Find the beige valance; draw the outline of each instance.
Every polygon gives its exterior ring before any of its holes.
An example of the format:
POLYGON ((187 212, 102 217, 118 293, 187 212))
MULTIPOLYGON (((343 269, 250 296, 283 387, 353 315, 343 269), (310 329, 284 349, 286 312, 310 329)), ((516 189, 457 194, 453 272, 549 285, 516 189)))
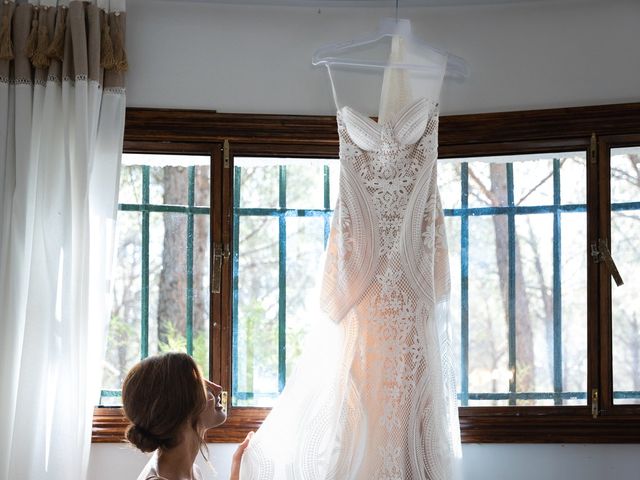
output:
POLYGON ((126 15, 124 11, 107 12, 92 3, 74 0, 65 5, 47 6, 3 0, 0 7, 0 81, 20 83, 43 83, 50 81, 85 79, 98 82, 106 88, 124 87, 124 73, 128 67, 125 45, 125 25, 126 15))

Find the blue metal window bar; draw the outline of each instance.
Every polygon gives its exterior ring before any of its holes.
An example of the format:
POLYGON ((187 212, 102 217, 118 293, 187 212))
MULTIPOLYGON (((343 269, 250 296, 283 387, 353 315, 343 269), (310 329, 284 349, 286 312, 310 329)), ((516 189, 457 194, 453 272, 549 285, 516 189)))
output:
MULTIPOLYGON (((458 397, 462 406, 467 406, 470 400, 508 400, 511 405, 517 400, 553 400, 557 406, 567 399, 586 400, 586 392, 562 392, 562 341, 560 249, 561 241, 560 213, 565 212, 586 212, 586 205, 560 205, 560 175, 559 160, 555 158, 553 168, 553 205, 517 207, 513 204, 513 173, 512 164, 507 164, 508 202, 507 207, 490 207, 468 208, 469 183, 467 163, 461 163, 461 209, 444 209, 445 217, 460 217, 461 227, 461 320, 461 376, 458 397), (468 292, 469 268, 469 216, 509 214, 509 259, 514 259, 515 233, 513 219, 516 214, 550 213, 554 214, 553 229, 553 282, 554 342, 553 347, 554 369, 554 392, 515 392, 515 379, 511 381, 508 393, 469 393, 469 297, 468 292)), ((279 391, 283 389, 286 376, 285 364, 286 354, 286 217, 322 216, 324 220, 324 243, 328 239, 331 215, 329 179, 329 166, 324 166, 324 209, 316 210, 286 209, 286 167, 281 166, 279 173, 279 207, 275 209, 244 209, 239 207, 240 195, 241 167, 235 167, 234 190, 233 311, 234 398, 245 400, 256 398, 254 392, 239 392, 235 390, 237 383, 237 335, 238 301, 239 218, 244 215, 258 215, 277 216, 279 220, 279 278, 281 287, 279 294, 279 391)), ((140 359, 148 357, 149 335, 149 217, 151 212, 166 213, 179 213, 187 215, 187 243, 186 262, 187 284, 187 351, 191 354, 193 350, 193 241, 194 215, 209 215, 209 207, 195 207, 195 166, 188 167, 188 206, 150 204, 150 166, 142 166, 142 202, 138 204, 119 204, 119 210, 141 212, 142 259, 141 268, 141 332, 140 359)), ((515 344, 513 300, 510 304, 509 367, 515 367, 515 344)), ((611 211, 640 211, 640 201, 611 204, 611 211)), ((614 391, 614 399, 640 399, 640 391, 614 391)), ((120 389, 103 389, 100 394, 104 398, 120 396, 120 389)), ((514 291, 513 268, 510 268, 510 299, 514 291)))
POLYGON ((560 199, 560 160, 556 158, 553 162, 553 204, 544 206, 515 206, 514 198, 513 163, 506 163, 507 185, 507 205, 502 207, 486 207, 468 208, 469 186, 468 163, 461 163, 461 209, 444 209, 445 217, 460 217, 461 225, 460 247, 461 257, 461 372, 459 399, 461 406, 468 406, 469 400, 508 400, 509 405, 515 405, 518 400, 536 400, 553 399, 555 405, 562 405, 563 399, 586 399, 586 392, 563 392, 562 357, 561 262, 561 214, 565 212, 586 212, 586 204, 562 205, 560 199), (469 304, 468 297, 469 259, 469 224, 468 220, 470 216, 492 216, 495 215, 507 215, 509 276, 508 281, 508 366, 513 375, 509 380, 509 393, 469 393, 469 304), (553 393, 543 392, 517 392, 516 359, 516 271, 516 244, 515 215, 553 213, 553 389, 553 393))
MULTIPOLYGON (((461 163, 461 209, 444 209, 445 217, 460 217, 461 233, 460 243, 461 249, 461 376, 458 397, 462 406, 467 406, 470 400, 508 400, 512 406, 516 400, 554 400, 554 404, 561 405, 564 399, 586 400, 586 392, 562 392, 562 341, 560 249, 561 231, 560 218, 561 212, 586 212, 586 205, 560 205, 560 161, 555 159, 553 165, 553 206, 515 206, 513 198, 513 164, 507 164, 508 202, 507 207, 486 207, 468 208, 469 183, 467 163, 461 163), (508 393, 469 393, 469 297, 468 292, 469 268, 469 216, 508 214, 510 277, 509 281, 510 303, 509 328, 509 369, 515 368, 515 278, 514 274, 515 244, 515 214, 553 213, 553 284, 554 340, 553 347, 554 369, 554 392, 516 392, 515 376, 510 383, 508 393)), ((330 204, 329 166, 324 166, 324 208, 316 210, 286 209, 286 166, 281 166, 279 172, 279 205, 277 209, 254 208, 246 209, 240 207, 241 168, 236 166, 234 175, 233 272, 233 370, 234 399, 249 400, 259 397, 252 392, 237 392, 237 362, 239 218, 246 215, 277 216, 279 220, 279 335, 278 383, 280 392, 285 384, 286 336, 286 217, 322 216, 324 221, 324 243, 328 238, 332 212, 330 204)), ((210 215, 209 207, 195 207, 195 166, 188 167, 188 206, 150 204, 150 166, 142 166, 142 202, 138 204, 119 204, 119 211, 141 212, 142 259, 141 266, 141 330, 140 359, 146 358, 149 353, 149 213, 179 213, 187 215, 187 242, 186 263, 187 285, 187 353, 193 353, 193 249, 194 215, 210 215)), ((611 204, 611 211, 640 211, 640 201, 611 204)), ((615 391, 613 399, 639 399, 640 391, 615 391)), ((116 389, 102 389, 101 398, 119 397, 121 393, 116 389)))
MULTIPOLYGON (((461 163, 461 208, 443 210, 446 217, 460 217, 461 227, 461 257, 460 262, 461 282, 461 375, 458 397, 462 406, 468 406, 469 400, 508 400, 510 405, 515 405, 517 400, 553 400, 555 405, 561 405, 564 400, 586 400, 586 392, 562 392, 562 338, 560 249, 561 241, 561 214, 567 212, 586 212, 586 204, 562 205, 560 201, 560 159, 553 159, 553 204, 542 206, 515 206, 514 198, 513 164, 507 162, 507 207, 468 207, 469 189, 468 163, 461 163), (554 292, 553 317, 554 342, 553 347, 554 369, 554 392, 517 392, 515 374, 509 385, 509 392, 487 393, 469 393, 469 217, 478 216, 508 215, 509 297, 509 333, 508 337, 509 367, 514 373, 516 364, 515 309, 515 215, 553 213, 553 286, 554 292)), ((318 210, 287 209, 286 204, 286 166, 279 166, 279 208, 243 208, 240 204, 240 196, 242 167, 235 167, 234 176, 233 314, 233 398, 237 400, 250 400, 264 397, 275 398, 277 393, 259 395, 252 392, 237 391, 238 378, 237 361, 238 331, 239 221, 242 216, 268 216, 277 217, 279 221, 279 255, 278 259, 279 295, 278 350, 279 354, 278 369, 279 391, 283 389, 286 376, 285 364, 286 352, 286 217, 323 216, 325 223, 325 246, 328 236, 332 212, 329 202, 329 167, 325 165, 324 184, 324 209, 318 210)))
POLYGON ((259 216, 276 217, 278 221, 278 277, 279 281, 278 296, 278 389, 280 393, 283 389, 286 381, 286 284, 287 262, 287 232, 286 219, 292 217, 322 217, 324 224, 324 246, 327 243, 330 229, 330 223, 333 212, 330 205, 330 166, 323 166, 323 209, 288 209, 286 203, 287 183, 287 169, 286 165, 279 165, 278 170, 278 208, 244 208, 240 206, 241 190, 242 167, 235 166, 234 171, 233 246, 233 291, 232 360, 233 364, 232 373, 232 399, 237 400, 252 400, 263 397, 270 398, 275 398, 276 394, 257 394, 253 392, 238 391, 238 319, 239 307, 238 296, 240 247, 239 242, 239 225, 241 216, 259 216))
MULTIPOLYGON (((187 166, 187 173, 188 189, 186 206, 178 205, 150 204, 150 165, 142 165, 141 203, 137 204, 127 203, 119 203, 118 211, 139 212, 141 216, 141 309, 140 342, 140 360, 149 357, 149 284, 150 280, 149 265, 150 223, 150 213, 174 213, 186 215, 187 219, 187 231, 185 261, 185 270, 187 282, 186 299, 186 348, 189 355, 193 355, 193 278, 194 256, 194 216, 199 215, 210 215, 210 207, 195 206, 195 188, 196 166, 187 166)), ((121 389, 102 389, 100 398, 121 397, 121 389)))
MULTIPOLYGON (((620 202, 616 203, 611 203, 611 212, 640 211, 640 202, 620 202)), ((631 399, 636 400, 640 400, 640 391, 626 391, 614 390, 613 395, 613 400, 627 400, 631 399)))

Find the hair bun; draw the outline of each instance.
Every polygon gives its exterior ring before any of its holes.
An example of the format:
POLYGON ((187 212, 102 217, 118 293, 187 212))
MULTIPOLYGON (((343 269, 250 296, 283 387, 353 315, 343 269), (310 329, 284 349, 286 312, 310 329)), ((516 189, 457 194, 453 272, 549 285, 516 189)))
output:
POLYGON ((143 428, 135 424, 130 425, 125 434, 128 441, 143 452, 152 452, 162 446, 164 442, 160 439, 143 428))

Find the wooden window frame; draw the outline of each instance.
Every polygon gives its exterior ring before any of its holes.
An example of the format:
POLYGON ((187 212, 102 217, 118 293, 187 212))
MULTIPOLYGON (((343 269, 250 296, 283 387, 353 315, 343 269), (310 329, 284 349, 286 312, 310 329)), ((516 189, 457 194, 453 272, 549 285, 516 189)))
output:
MULTIPOLYGON (((640 144, 640 103, 556 109, 446 116, 440 118, 439 135, 440 158, 582 150, 587 152, 587 245, 604 232, 609 239, 609 150, 614 147, 640 144)), ((126 114, 124 151, 199 151, 211 147, 212 162, 225 162, 223 145, 226 139, 230 145, 228 162, 220 180, 211 190, 220 189, 221 201, 214 206, 212 195, 212 217, 225 226, 219 231, 214 231, 212 218, 212 241, 229 244, 232 218, 232 177, 234 156, 252 156, 337 158, 339 146, 334 116, 224 114, 211 111, 129 108, 126 114)), ((589 262, 586 288, 593 293, 588 300, 588 368, 587 393, 597 388, 600 393, 598 416, 593 418, 590 394, 586 406, 502 407, 459 407, 462 442, 468 443, 640 443, 640 405, 613 405, 610 278, 602 263, 593 265, 589 262)), ((210 369, 212 379, 231 391, 231 261, 223 263, 222 295, 212 294, 210 338, 211 342, 210 369)), ((228 422, 210 431, 206 440, 213 442, 240 442, 249 430, 256 430, 269 412, 268 408, 230 407, 228 422)), ((126 424, 120 408, 98 407, 94 412, 92 441, 96 443, 122 442, 126 424)))

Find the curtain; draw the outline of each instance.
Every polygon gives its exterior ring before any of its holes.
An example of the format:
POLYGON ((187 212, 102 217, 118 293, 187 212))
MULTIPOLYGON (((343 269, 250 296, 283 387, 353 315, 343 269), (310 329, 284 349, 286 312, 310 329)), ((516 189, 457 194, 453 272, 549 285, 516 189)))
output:
POLYGON ((89 456, 93 408, 99 397, 104 333, 107 325, 110 275, 125 108, 124 73, 128 66, 124 48, 125 0, 63 1, 3 1, 0 5, 0 411, 0 479, 85 479, 89 456))

